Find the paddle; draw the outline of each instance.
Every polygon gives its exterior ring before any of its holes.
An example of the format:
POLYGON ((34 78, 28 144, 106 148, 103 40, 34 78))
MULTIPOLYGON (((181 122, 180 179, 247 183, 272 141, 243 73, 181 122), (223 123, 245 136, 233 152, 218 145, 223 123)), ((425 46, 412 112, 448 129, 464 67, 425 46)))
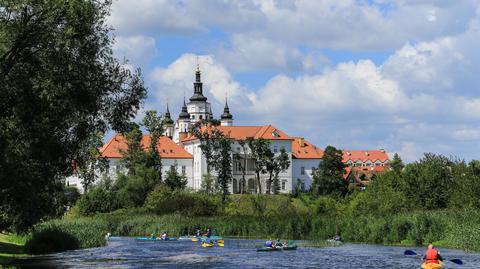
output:
MULTIPOLYGON (((405 250, 404 253, 404 255, 413 255, 418 256, 416 255, 421 256, 414 251, 412 250, 405 250)), ((458 265, 462 265, 463 263, 464 262, 460 259, 450 259, 449 261, 454 263, 458 265)))

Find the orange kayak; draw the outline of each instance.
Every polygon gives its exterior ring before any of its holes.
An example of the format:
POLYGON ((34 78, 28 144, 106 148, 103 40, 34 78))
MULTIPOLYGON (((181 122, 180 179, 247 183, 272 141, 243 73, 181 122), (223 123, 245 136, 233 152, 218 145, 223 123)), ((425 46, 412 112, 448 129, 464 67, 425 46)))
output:
POLYGON ((444 268, 444 264, 441 262, 437 263, 423 263, 421 266, 422 269, 440 269, 444 268))

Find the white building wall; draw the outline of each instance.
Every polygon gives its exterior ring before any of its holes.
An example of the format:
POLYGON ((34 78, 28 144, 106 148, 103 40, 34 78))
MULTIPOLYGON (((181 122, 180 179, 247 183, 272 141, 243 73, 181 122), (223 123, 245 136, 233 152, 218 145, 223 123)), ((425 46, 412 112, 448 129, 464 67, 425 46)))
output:
POLYGON ((292 172, 293 178, 293 187, 294 189, 296 185, 299 178, 300 179, 304 185, 304 189, 306 190, 310 189, 313 182, 313 175, 312 177, 313 168, 317 168, 320 162, 320 159, 293 159, 293 163, 292 167, 293 173, 292 172), (302 167, 304 167, 304 172, 302 175, 302 167))
MULTIPOLYGON (((281 193, 289 193, 293 190, 294 184, 292 180, 292 140, 270 140, 270 150, 277 156, 279 155, 282 148, 284 148, 289 156, 290 164, 289 168, 279 174, 279 178, 280 190, 281 193)), ((268 174, 261 176, 264 178, 263 182, 266 182, 268 179, 268 174)), ((265 186, 262 186, 262 191, 265 191, 265 186)))
MULTIPOLYGON (((179 174, 182 174, 182 166, 186 167, 185 168, 185 175, 187 179, 187 186, 190 187, 190 185, 193 180, 193 163, 192 159, 172 159, 162 159, 162 179, 165 179, 167 172, 174 163, 177 162, 177 170, 179 174)), ((114 181, 117 177, 118 173, 127 173, 126 169, 121 165, 120 159, 116 158, 108 158, 109 164, 109 169, 106 174, 114 181)), ((73 186, 77 187, 81 194, 84 192, 82 181, 77 175, 73 175, 66 178, 66 185, 73 186)), ((97 184, 105 175, 105 174, 98 171, 96 176, 96 180, 93 185, 97 184)))

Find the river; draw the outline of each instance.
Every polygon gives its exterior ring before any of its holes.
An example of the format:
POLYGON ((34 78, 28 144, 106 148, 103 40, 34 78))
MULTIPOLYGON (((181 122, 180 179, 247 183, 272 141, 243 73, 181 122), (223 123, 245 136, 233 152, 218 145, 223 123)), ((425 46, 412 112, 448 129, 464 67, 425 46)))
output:
MULTIPOLYGON (((181 241, 137 242, 132 238, 122 238, 117 241, 110 241, 106 247, 78 250, 18 260, 16 265, 22 268, 286 268, 290 267, 301 268, 420 268, 420 261, 418 257, 404 256, 405 247, 396 247, 360 244, 345 244, 338 247, 316 248, 307 247, 299 248, 295 251, 263 252, 256 252, 256 247, 261 245, 262 241, 254 240, 225 240, 225 247, 202 248, 199 242, 181 241)), ((480 268, 480 253, 467 253, 457 250, 441 249, 442 255, 447 259, 462 259, 465 265, 457 265, 447 261, 446 268, 480 268)), ((423 248, 412 248, 418 253, 422 252, 423 248)))

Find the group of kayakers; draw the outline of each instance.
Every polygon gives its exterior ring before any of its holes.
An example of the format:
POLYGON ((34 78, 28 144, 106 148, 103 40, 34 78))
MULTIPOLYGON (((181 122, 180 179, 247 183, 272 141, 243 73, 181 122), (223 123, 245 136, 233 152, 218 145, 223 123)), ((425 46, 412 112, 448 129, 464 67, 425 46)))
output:
POLYGON ((207 238, 211 237, 213 233, 212 234, 212 230, 209 226, 203 234, 201 230, 197 228, 194 234, 195 237, 200 237, 204 236, 205 237, 209 237, 207 238))
POLYGON ((287 242, 285 241, 282 242, 280 239, 273 240, 273 241, 270 239, 265 242, 265 247, 273 248, 282 247, 287 245, 287 242))

